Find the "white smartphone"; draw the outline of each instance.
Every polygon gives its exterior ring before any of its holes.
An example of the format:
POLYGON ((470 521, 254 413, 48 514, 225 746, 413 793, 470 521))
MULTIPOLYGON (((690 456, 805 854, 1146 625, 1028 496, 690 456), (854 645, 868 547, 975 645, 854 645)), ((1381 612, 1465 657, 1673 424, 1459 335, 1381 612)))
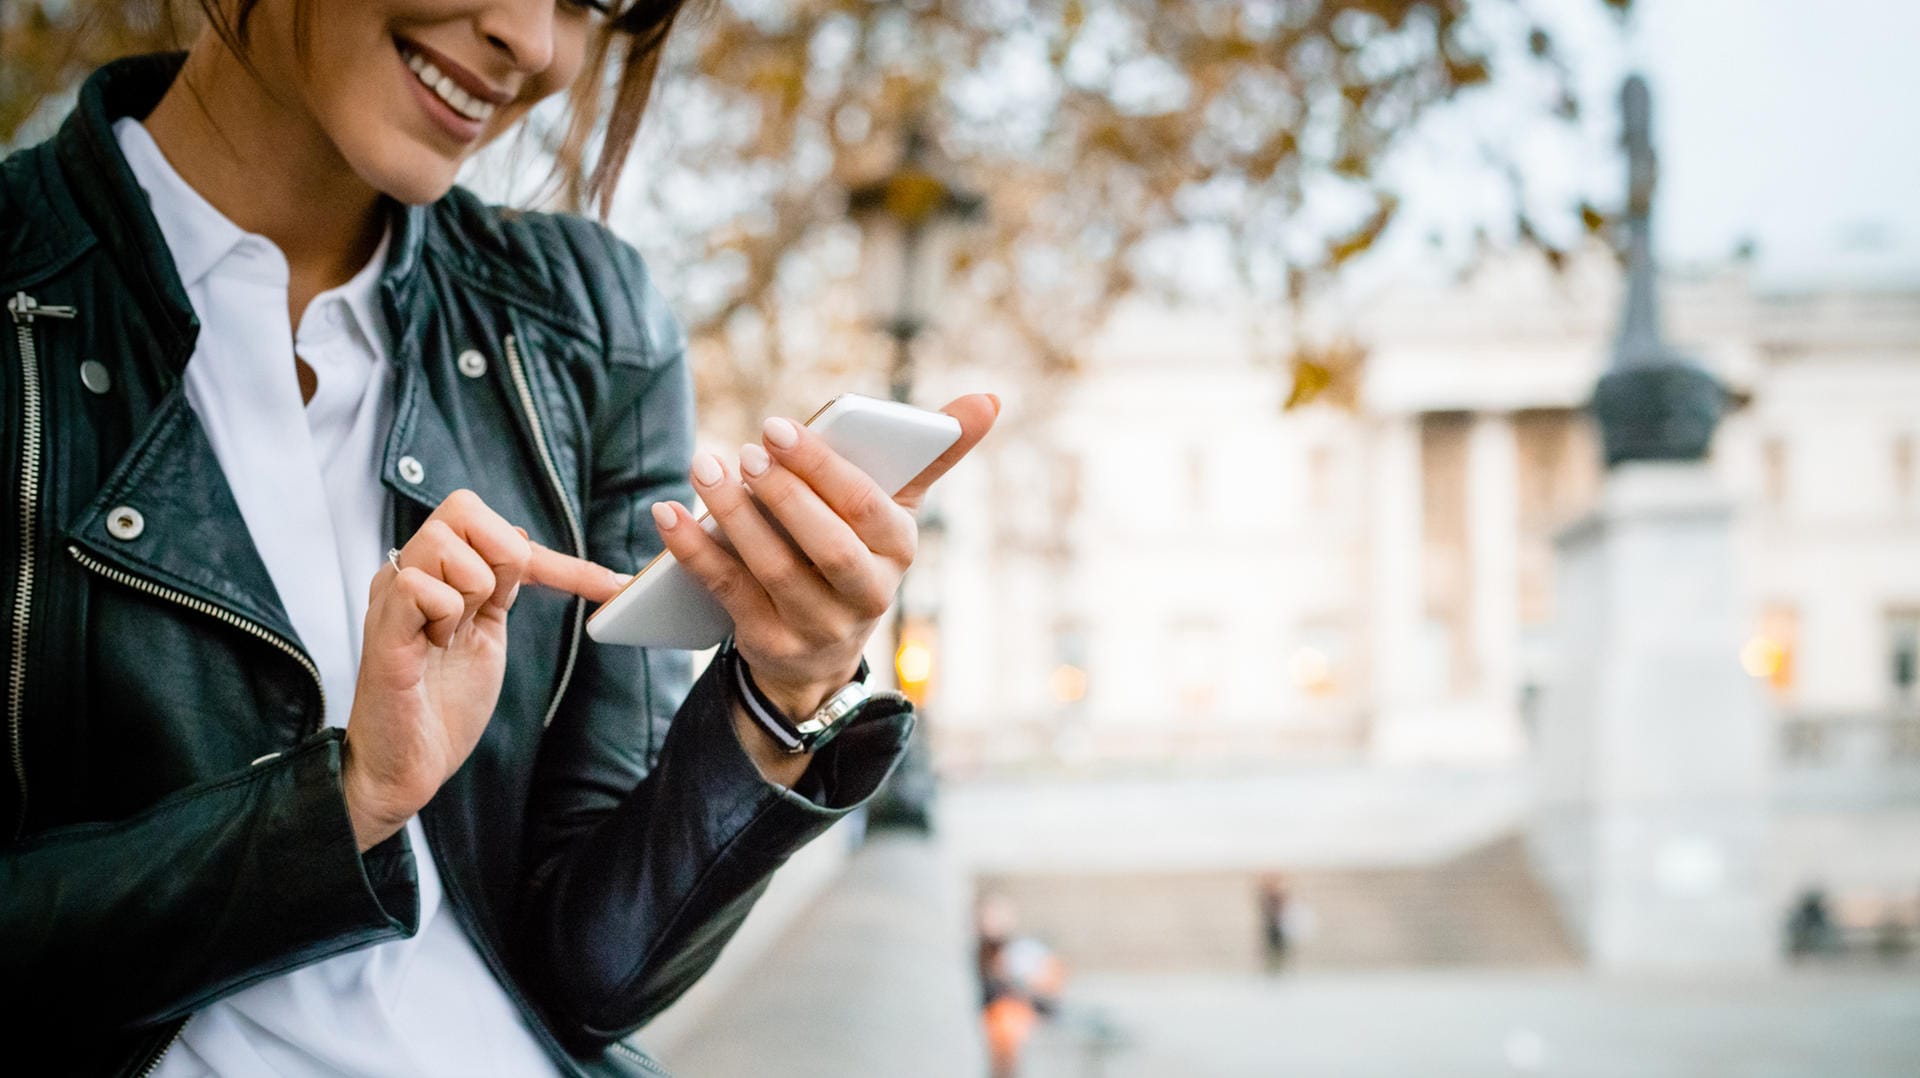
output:
MULTIPOLYGON (((961 426, 953 417, 891 401, 845 393, 832 399, 806 422, 807 427, 822 438, 828 446, 873 478, 889 494, 897 493, 959 439, 961 426)), ((670 553, 663 551, 587 621, 587 634, 598 643, 699 650, 719 645, 733 627, 725 610, 670 553)), ((699 523, 711 534, 718 534, 718 523, 703 513, 699 523)))

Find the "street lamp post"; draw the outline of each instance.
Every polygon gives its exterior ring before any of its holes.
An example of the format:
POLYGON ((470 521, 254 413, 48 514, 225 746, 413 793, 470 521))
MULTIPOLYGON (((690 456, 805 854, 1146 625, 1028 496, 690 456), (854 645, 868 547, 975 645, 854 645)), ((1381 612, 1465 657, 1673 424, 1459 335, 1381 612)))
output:
POLYGON ((930 320, 944 286, 956 227, 978 218, 983 201, 979 195, 960 190, 942 179, 932 167, 926 138, 918 125, 909 129, 903 158, 890 174, 851 190, 848 209, 865 234, 865 290, 869 312, 895 343, 889 371, 889 390, 893 399, 908 403, 913 388, 912 345, 930 320))
MULTIPOLYGON (((871 317, 894 341, 888 375, 889 394, 895 401, 911 403, 914 383, 913 344, 929 323, 943 289, 958 227, 979 217, 984 199, 944 181, 933 166, 925 133, 917 123, 909 128, 903 156, 891 173, 849 192, 849 210, 864 236, 864 292, 871 317)), ((933 782, 931 762, 923 727, 887 788, 873 801, 869 812, 870 826, 929 830, 933 782)), ((888 637, 902 689, 915 696, 902 660, 907 660, 904 585, 889 622, 888 637)))

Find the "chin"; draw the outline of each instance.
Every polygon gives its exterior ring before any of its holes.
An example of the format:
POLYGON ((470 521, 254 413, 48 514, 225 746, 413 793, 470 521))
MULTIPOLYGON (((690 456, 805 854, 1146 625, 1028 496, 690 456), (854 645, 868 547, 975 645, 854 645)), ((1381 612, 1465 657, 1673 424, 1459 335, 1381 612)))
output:
POLYGON ((424 149, 414 149, 410 152, 383 154, 377 159, 356 167, 355 171, 375 189, 404 204, 421 205, 437 201, 453 187, 457 179, 459 164, 424 149))

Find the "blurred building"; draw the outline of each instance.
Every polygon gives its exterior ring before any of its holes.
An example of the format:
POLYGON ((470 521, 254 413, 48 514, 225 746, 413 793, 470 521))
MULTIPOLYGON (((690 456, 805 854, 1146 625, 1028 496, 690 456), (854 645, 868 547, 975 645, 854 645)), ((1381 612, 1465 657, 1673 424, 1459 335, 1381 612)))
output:
MULTIPOLYGON (((1362 354, 1350 407, 1321 402, 1283 410, 1292 378, 1226 318, 1143 309, 1121 312, 1076 379, 1033 394, 1046 405, 972 467, 947 480, 936 582, 937 669, 930 708, 947 765, 959 769, 1154 762, 1507 762, 1524 752, 1532 699, 1555 676, 1553 535, 1593 504, 1602 468, 1584 405, 1605 363, 1621 305, 1617 263, 1599 254, 1555 275, 1529 256, 1493 263, 1463 282, 1397 289, 1342 316, 1362 354)), ((1753 612, 1751 638, 1728 642, 1776 703, 1791 790, 1856 799, 1920 795, 1920 762, 1920 292, 1855 286, 1784 294, 1756 288, 1739 261, 1664 282, 1670 336, 1735 390, 1742 403, 1718 434, 1712 466, 1740 501, 1741 578, 1753 612)))

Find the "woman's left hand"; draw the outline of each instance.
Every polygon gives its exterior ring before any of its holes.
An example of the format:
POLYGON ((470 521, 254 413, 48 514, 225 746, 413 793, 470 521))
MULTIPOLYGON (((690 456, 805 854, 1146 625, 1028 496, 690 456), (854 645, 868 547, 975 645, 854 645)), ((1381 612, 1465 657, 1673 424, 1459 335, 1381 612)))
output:
POLYGON ((695 456, 692 482, 725 535, 724 543, 707 534, 678 502, 656 503, 652 510, 667 548, 717 599, 733 619, 735 643, 759 687, 790 716, 805 717, 854 677, 864 648, 915 555, 918 534, 914 516, 931 484, 967 454, 991 428, 999 412, 998 399, 984 393, 959 398, 942 409, 962 425, 960 440, 893 498, 801 424, 776 417, 765 422, 762 441, 742 446, 738 470, 710 453, 695 456))

